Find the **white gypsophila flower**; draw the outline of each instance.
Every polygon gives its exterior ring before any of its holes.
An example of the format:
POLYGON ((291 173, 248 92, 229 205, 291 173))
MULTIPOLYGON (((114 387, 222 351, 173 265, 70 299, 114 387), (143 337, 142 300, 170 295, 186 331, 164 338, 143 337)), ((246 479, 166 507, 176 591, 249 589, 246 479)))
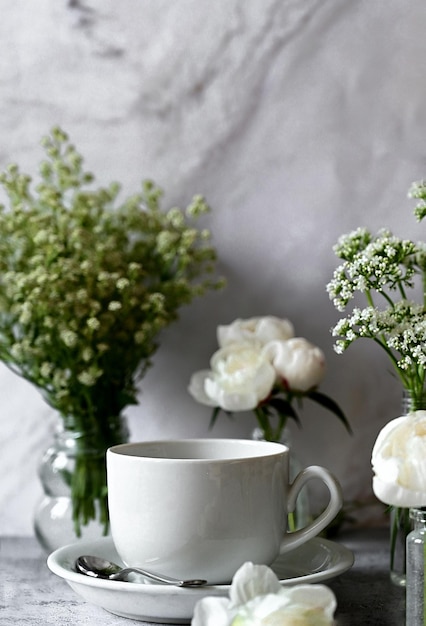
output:
POLYGON ((34 239, 35 246, 36 245, 44 244, 47 240, 48 241, 49 234, 46 230, 42 229, 41 229, 35 234, 34 239))
POLYGON ((10 351, 12 357, 18 361, 20 360, 25 352, 23 348, 22 342, 16 342, 11 346, 10 351))
POLYGON ((426 411, 416 411, 395 419, 390 422, 380 431, 372 451, 373 485, 373 490, 378 499, 389 505, 400 507, 426 506, 426 411))
POLYGON ((306 392, 315 387, 320 383, 324 376, 325 372, 325 358, 323 352, 304 338, 293 338, 286 341, 272 341, 264 347, 263 352, 265 356, 272 364, 278 376, 284 380, 286 385, 291 390, 306 392))
POLYGON ((43 320, 43 324, 45 328, 50 329, 54 328, 55 322, 55 321, 52 316, 45 316, 43 320))
POLYGON ((357 229, 347 234, 341 235, 333 248, 333 250, 338 257, 348 260, 352 258, 367 246, 370 242, 372 238, 370 233, 364 228, 357 228, 357 229))
POLYGON ((426 364, 426 316, 421 305, 407 300, 402 300, 383 310, 372 307, 361 309, 355 308, 351 315, 338 321, 332 330, 333 336, 341 338, 335 343, 335 350, 340 353, 345 349, 356 339, 360 337, 368 337, 383 342, 389 350, 393 350, 396 366, 402 370, 407 370, 412 363, 420 365, 426 364))
POLYGON ((122 307, 122 306, 121 302, 117 301, 110 301, 108 305, 108 310, 111 311, 117 311, 121 309, 122 307))
POLYGON ((97 330, 99 329, 101 325, 99 320, 95 317, 89 317, 87 321, 87 326, 92 330, 97 330))
POLYGON ((189 393, 200 403, 210 406, 218 406, 227 411, 242 411, 255 409, 261 400, 267 397, 271 391, 275 381, 275 370, 259 348, 249 343, 241 343, 237 344, 231 344, 215 352, 211 359, 211 370, 199 371, 192 375, 188 389, 189 393))
POLYGON ((118 279, 116 283, 116 286, 119 291, 122 291, 130 285, 130 281, 126 278, 122 277, 123 278, 118 279))
POLYGON ((82 385, 89 387, 93 386, 96 382, 98 378, 102 375, 102 370, 96 367, 92 367, 88 369, 81 372, 77 377, 77 378, 82 385))
POLYGON ((94 354, 93 350, 89 347, 86 347, 82 350, 81 354, 83 361, 88 362, 93 359, 94 355, 94 354))
POLYGON ((100 283, 107 282, 109 282, 111 279, 111 273, 107 271, 100 271, 98 274, 97 279, 100 283))
POLYGON ((225 598, 206 597, 196 604, 191 626, 333 626, 336 606, 336 600, 332 591, 324 585, 297 585, 293 587, 282 587, 276 576, 269 567, 246 562, 236 573, 231 584, 229 600, 225 598))
POLYGON ((294 336, 294 328, 290 321, 286 319, 282 319, 272 316, 264 316, 262 317, 254 317, 247 319, 237 319, 228 325, 219 325, 217 329, 217 338, 219 346, 222 348, 232 343, 238 343, 250 341, 254 341, 260 345, 264 345, 270 341, 277 339, 288 339, 294 336))
POLYGON ((371 235, 362 229, 358 230, 343 238, 334 249, 337 255, 345 261, 333 272, 333 278, 327 286, 329 296, 338 310, 343 311, 348 303, 357 291, 364 293, 374 291, 385 294, 386 290, 395 290, 398 286, 413 287, 413 278, 416 272, 415 266, 418 249, 411 240, 401 240, 395 237, 387 230, 382 230, 377 238, 372 239, 371 235))
POLYGON ((168 211, 166 216, 171 225, 175 227, 180 227, 184 225, 184 216, 182 212, 179 208, 174 207, 168 211))
POLYGON ((60 337, 61 339, 67 347, 74 347, 77 343, 78 337, 77 333, 71 330, 67 329, 60 331, 60 337))
POLYGON ((197 232, 196 229, 186 229, 182 234, 181 238, 183 246, 182 252, 184 252, 184 249, 193 245, 196 240, 197 236, 197 232))
POLYGON ((165 252, 169 251, 173 249, 179 237, 177 233, 174 233, 170 231, 164 231, 159 233, 157 237, 157 250, 161 252, 165 252))
POLYGON ((146 338, 146 333, 142 330, 136 331, 134 338, 136 344, 141 345, 145 342, 146 338))
POLYGON ((53 364, 48 362, 43 362, 40 368, 40 375, 44 378, 49 378, 51 375, 54 369, 53 364))
POLYGON ((159 311, 164 307, 165 301, 163 294, 157 292, 153 292, 155 293, 150 294, 148 300, 149 304, 152 308, 157 310, 159 311))
POLYGON ((29 301, 25 301, 22 306, 21 311, 19 318, 19 322, 24 325, 25 325, 31 320, 33 311, 32 312, 33 307, 29 301))

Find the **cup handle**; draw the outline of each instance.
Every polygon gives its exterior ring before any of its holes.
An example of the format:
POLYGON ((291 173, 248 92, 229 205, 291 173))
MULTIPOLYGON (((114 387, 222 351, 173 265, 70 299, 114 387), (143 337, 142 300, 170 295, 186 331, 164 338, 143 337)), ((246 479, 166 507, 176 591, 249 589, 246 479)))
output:
POLYGON ((299 473, 291 485, 289 491, 287 500, 288 506, 288 512, 294 511, 298 495, 303 486, 310 480, 315 478, 323 481, 329 490, 330 496, 329 502, 325 510, 309 524, 305 527, 289 533, 287 532, 282 540, 280 548, 280 555, 297 547, 318 534, 336 517, 342 506, 343 500, 341 488, 336 478, 326 469, 320 466, 309 466, 299 473))

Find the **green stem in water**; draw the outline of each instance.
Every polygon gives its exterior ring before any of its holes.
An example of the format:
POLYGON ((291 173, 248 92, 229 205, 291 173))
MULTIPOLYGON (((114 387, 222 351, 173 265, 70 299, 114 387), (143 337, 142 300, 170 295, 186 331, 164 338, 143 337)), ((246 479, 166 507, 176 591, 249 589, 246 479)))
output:
POLYGON ((127 432, 123 425, 121 416, 107 419, 101 420, 97 427, 90 430, 84 429, 74 419, 64 418, 65 427, 73 433, 75 446, 74 451, 74 466, 72 471, 63 471, 63 477, 71 492, 72 510, 74 529, 77 537, 81 536, 82 527, 97 519, 103 528, 103 533, 107 534, 109 526, 109 517, 107 499, 106 451, 110 446, 124 442, 127 438, 127 432))
POLYGON ((406 570, 405 553, 406 538, 411 530, 411 525, 408 508, 396 507, 391 507, 391 511, 393 512, 391 528, 390 547, 390 567, 391 571, 394 571, 396 566, 395 558, 398 540, 402 542, 402 546, 404 551, 403 568, 403 573, 404 575, 406 570))
POLYGON ((107 494, 106 477, 105 456, 104 452, 95 454, 82 452, 77 454, 75 461, 75 467, 71 477, 71 494, 73 514, 73 521, 76 534, 79 538, 81 535, 81 527, 87 525, 92 520, 98 519, 103 528, 104 535, 108 534, 109 520, 107 504, 107 494))

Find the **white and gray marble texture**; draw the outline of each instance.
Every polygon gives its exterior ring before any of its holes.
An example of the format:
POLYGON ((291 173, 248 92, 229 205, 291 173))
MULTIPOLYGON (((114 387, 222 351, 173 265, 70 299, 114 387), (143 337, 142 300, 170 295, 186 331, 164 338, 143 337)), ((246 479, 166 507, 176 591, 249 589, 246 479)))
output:
MULTIPOLYGON (((165 205, 186 204, 195 192, 204 194, 214 210, 202 223, 211 229, 228 286, 223 292, 212 294, 183 309, 180 320, 163 333, 154 365, 141 383, 140 404, 127 412, 132 439, 209 436, 210 410, 195 403, 186 391, 193 371, 205 368, 216 346, 215 327, 239 317, 270 314, 292 319, 297 333, 323 348, 329 369, 322 390, 334 397, 346 411, 355 432, 350 437, 333 415, 306 403, 302 430, 293 427, 294 448, 303 463, 327 465, 341 481, 346 500, 372 498, 370 454, 379 429, 400 411, 401 389, 390 373, 387 358, 372 342, 358 342, 342 356, 335 355, 329 330, 339 317, 324 289, 337 263, 331 248, 340 235, 363 225, 375 230, 385 226, 402 236, 425 240, 424 225, 416 224, 407 192, 411 182, 426 177, 426 85, 424 63, 426 56, 426 4, 421 0, 230 0, 214 2, 203 0, 37 0, 2 0, 0 27, 0 169, 12 161, 34 174, 42 155, 39 140, 57 123, 67 131, 101 184, 118 179, 129 194, 138 190, 141 179, 152 178, 166 190, 165 205)), ((0 366, 0 535, 32 535, 32 512, 42 493, 36 470, 41 454, 50 442, 56 417, 34 388, 0 366)), ((213 429, 216 436, 250 436, 255 420, 250 414, 238 414, 232 422, 223 416, 213 429)))

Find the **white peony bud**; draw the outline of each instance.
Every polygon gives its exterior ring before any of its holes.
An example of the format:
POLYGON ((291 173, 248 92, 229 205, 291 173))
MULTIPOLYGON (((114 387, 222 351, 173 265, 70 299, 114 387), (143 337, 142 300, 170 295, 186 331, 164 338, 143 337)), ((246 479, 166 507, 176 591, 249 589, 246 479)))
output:
POLYGON ((291 390, 306 392, 315 387, 320 383, 324 376, 325 372, 325 358, 323 352, 317 347, 313 345, 304 338, 293 338, 286 341, 273 341, 266 345, 264 349, 264 353, 274 366, 278 376, 282 378, 291 390))
POLYGON ((217 329, 217 338, 220 347, 224 347, 232 343, 250 342, 252 341, 260 345, 264 345, 273 340, 285 340, 294 337, 294 328, 290 321, 286 319, 282 319, 272 316, 265 316, 263 317, 254 317, 247 319, 237 319, 229 325, 219 325, 217 329))

